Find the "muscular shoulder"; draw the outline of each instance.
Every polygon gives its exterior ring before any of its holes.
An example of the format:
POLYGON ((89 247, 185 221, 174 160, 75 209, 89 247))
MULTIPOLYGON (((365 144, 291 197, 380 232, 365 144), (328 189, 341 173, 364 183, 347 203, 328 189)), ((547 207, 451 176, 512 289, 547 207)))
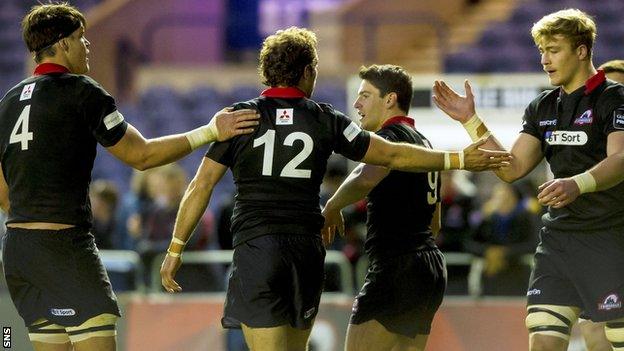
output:
POLYGON ((597 101, 597 107, 602 111, 598 111, 606 115, 607 115, 617 108, 624 107, 624 85, 614 82, 608 81, 604 84, 608 84, 597 101))

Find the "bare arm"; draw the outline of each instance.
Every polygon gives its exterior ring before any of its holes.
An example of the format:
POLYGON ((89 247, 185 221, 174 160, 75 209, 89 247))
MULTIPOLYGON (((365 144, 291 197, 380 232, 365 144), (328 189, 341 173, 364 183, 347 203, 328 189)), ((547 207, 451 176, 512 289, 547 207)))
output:
MULTIPOLYGON (((227 169, 227 167, 208 158, 204 157, 202 162, 194 178, 190 183, 181 201, 179 209, 176 218, 172 241, 170 248, 174 247, 180 255, 181 253, 185 244, 175 244, 175 240, 186 243, 200 220, 208 205, 214 187, 222 177, 227 169)), ((168 252, 162 264, 160 273, 162 284, 168 292, 174 292, 181 291, 181 287, 174 279, 176 273, 181 263, 181 256, 173 256, 168 252)))
MULTIPOLYGON (((595 183, 595 188, 590 191, 599 191, 606 190, 618 184, 624 180, 624 132, 613 132, 608 136, 607 143, 607 157, 593 167, 588 171, 595 183)), ((538 200, 542 205, 551 206, 555 208, 560 208, 574 201, 581 193, 580 189, 576 181, 572 178, 560 178, 551 180, 541 185, 539 188, 538 200)))
POLYGON ((187 155, 197 147, 217 140, 222 141, 241 134, 251 133, 256 125, 258 116, 254 110, 244 110, 230 111, 225 109, 217 112, 209 124, 187 133, 173 135, 150 139, 145 139, 137 129, 130 125, 121 140, 113 146, 107 148, 114 156, 136 169, 143 170, 169 163, 177 160, 187 155))
POLYGON ((344 221, 341 213, 341 209, 363 198, 389 174, 390 170, 386 168, 377 166, 360 164, 353 170, 340 186, 334 195, 328 201, 322 212, 325 219, 324 227, 321 232, 324 244, 327 246, 332 242, 337 230, 340 234, 344 234, 344 221))
MULTIPOLYGON (((537 166, 543 157, 540 140, 526 133, 520 133, 511 150, 511 160, 509 166, 496 169, 494 171, 499 178, 506 182, 512 182, 526 175, 537 166)), ((460 95, 452 89, 443 81, 436 81, 433 89, 434 93, 433 98, 435 104, 451 118, 465 125, 476 113, 473 94, 469 83, 466 79, 465 84, 466 96, 460 95)), ((475 132, 476 136, 486 138, 486 142, 480 147, 488 149, 502 151, 506 150, 481 120, 482 125, 475 132)))
POLYGON ((366 163, 373 164, 404 171, 417 172, 435 171, 449 169, 466 169, 472 171, 480 171, 499 168, 505 166, 509 159, 508 152, 484 150, 480 148, 484 141, 479 141, 472 144, 462 151, 449 153, 444 151, 434 150, 427 148, 406 143, 396 143, 390 142, 372 133, 369 147, 362 161, 366 163), (459 163, 455 163, 453 158, 463 152, 463 156, 464 167, 460 167, 459 163), (445 167, 445 154, 450 154, 451 164, 450 168, 445 167))
POLYGON ((10 206, 8 194, 8 186, 4 177, 1 165, 0 163, 0 208, 6 213, 8 213, 10 206))

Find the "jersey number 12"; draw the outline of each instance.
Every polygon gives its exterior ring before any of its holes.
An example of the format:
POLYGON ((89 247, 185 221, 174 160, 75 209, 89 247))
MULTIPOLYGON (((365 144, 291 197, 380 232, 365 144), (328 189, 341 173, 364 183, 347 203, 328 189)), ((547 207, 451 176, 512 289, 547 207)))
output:
MULTIPOLYGON (((297 168, 300 164, 306 160, 308 156, 312 153, 314 144, 313 140, 308 134, 301 132, 294 132, 288 135, 287 135, 284 141, 284 145, 289 146, 293 146, 295 141, 299 140, 303 142, 303 149, 285 165, 280 174, 280 177, 299 178, 311 178, 311 170, 297 168)), ((271 176, 272 174, 273 163, 275 144, 275 130, 268 129, 266 133, 253 141, 253 148, 263 145, 265 145, 263 156, 262 176, 271 176)))
POLYGON ((28 150, 28 142, 33 139, 33 133, 28 131, 29 125, 29 117, 30 109, 31 105, 26 105, 20 114, 16 122, 10 135, 9 144, 21 142, 21 150, 28 150))

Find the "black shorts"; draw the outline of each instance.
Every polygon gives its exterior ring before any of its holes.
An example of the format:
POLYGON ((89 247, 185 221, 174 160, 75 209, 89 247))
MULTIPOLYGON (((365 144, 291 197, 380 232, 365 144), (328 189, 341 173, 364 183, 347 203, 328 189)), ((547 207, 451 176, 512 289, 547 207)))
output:
POLYGON ((443 255, 436 247, 387 259, 373 261, 369 266, 364 285, 354 301, 350 324, 360 324, 374 319, 383 325, 388 331, 413 338, 418 334, 429 335, 432 321, 442 301, 446 286, 447 274, 443 255))
POLYGON ((61 230, 34 230, 15 228, 8 228, 3 240, 3 256, 4 272, 11 297, 20 315, 28 326, 41 317, 61 326, 76 326, 99 314, 108 313, 120 316, 118 305, 106 272, 98 255, 93 236, 86 229, 76 228, 61 230))
POLYGON ((325 250, 319 237, 311 235, 298 235, 272 234, 258 237, 245 242, 235 247, 231 274, 229 278, 227 294, 222 321, 223 328, 240 328, 240 322, 251 328, 261 328, 274 327, 286 324, 299 329, 310 329, 317 313, 323 287, 325 250))
POLYGON ((532 271, 527 294, 528 298, 528 305, 541 304, 547 304, 579 307, 583 312, 584 317, 596 322, 607 321, 624 317, 624 305, 622 301, 624 297, 624 232, 585 233, 559 232, 542 228, 540 235, 541 241, 537 248, 535 256, 535 265, 532 271))

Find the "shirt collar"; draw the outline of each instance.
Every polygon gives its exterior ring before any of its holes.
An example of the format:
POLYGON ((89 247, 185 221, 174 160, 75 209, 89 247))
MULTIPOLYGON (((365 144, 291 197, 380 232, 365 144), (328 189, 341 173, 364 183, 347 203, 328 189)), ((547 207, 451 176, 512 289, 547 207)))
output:
POLYGON ((585 87, 584 94, 588 95, 599 86, 607 79, 603 70, 599 69, 596 74, 589 78, 585 83, 585 87))
POLYGON ((70 73, 69 69, 61 65, 53 63, 44 63, 37 65, 37 66, 34 71, 34 75, 42 75, 54 73, 70 73))
POLYGON ((265 90, 261 93, 261 96, 269 97, 274 98, 302 98, 306 97, 304 92, 298 88, 294 87, 272 87, 265 90))
POLYGON ((411 118, 406 116, 395 116, 390 118, 383 123, 381 128, 384 128, 394 124, 407 124, 411 126, 414 129, 415 125, 414 119, 411 118))

